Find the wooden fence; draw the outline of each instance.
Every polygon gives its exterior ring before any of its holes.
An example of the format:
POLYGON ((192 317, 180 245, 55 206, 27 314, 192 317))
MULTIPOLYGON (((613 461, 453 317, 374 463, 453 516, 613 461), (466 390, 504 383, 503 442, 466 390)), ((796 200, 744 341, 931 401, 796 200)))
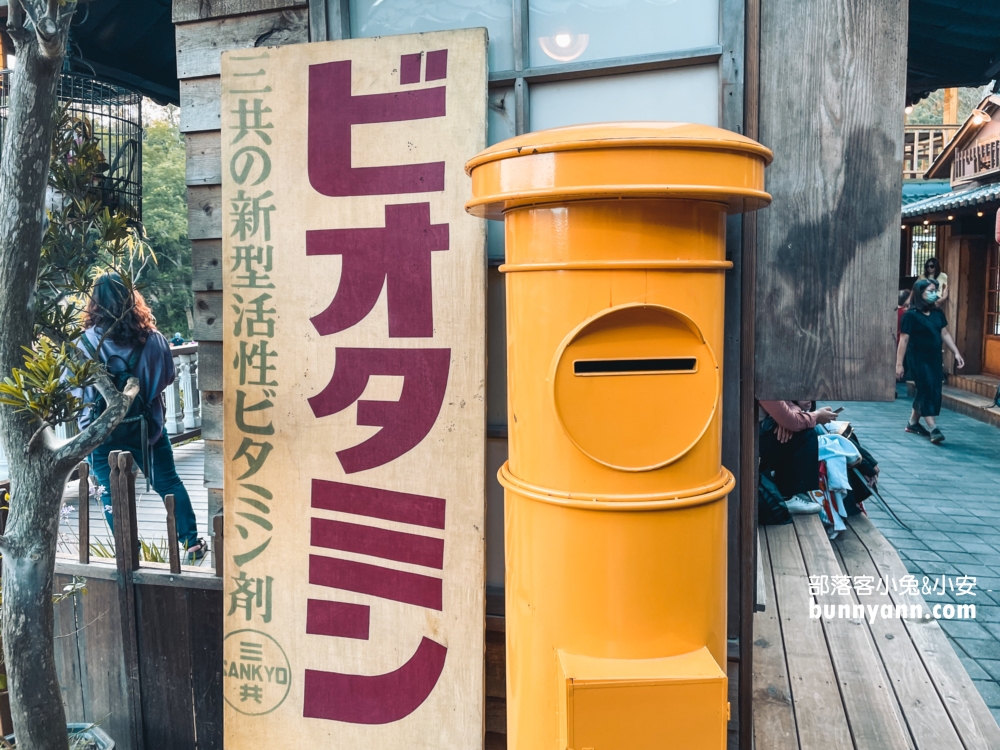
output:
MULTIPOLYGON (((135 508, 135 477, 129 452, 112 453, 110 458, 115 560, 91 559, 88 541, 89 518, 87 464, 80 464, 80 540, 78 561, 56 561, 56 591, 82 577, 86 579, 86 589, 55 605, 56 660, 69 722, 97 723, 115 740, 117 750, 214 750, 222 748, 222 578, 216 574, 182 568, 174 527, 172 495, 167 497, 170 564, 140 563, 135 508)), ((216 552, 220 552, 221 536, 216 536, 216 552)))
MULTIPOLYGON (((55 645, 58 674, 69 722, 97 723, 116 741, 116 750, 220 750, 222 746, 222 632, 223 600, 221 515, 214 518, 215 574, 181 567, 171 496, 166 497, 170 564, 139 563, 135 507, 135 480, 131 454, 114 452, 109 459, 113 467, 110 483, 116 559, 91 558, 89 543, 88 464, 80 464, 79 560, 56 560, 55 591, 86 578, 86 592, 77 592, 55 605, 55 645)), ((485 658, 486 684, 485 750, 506 749, 505 654, 504 617, 487 617, 485 658)), ((0 732, 12 732, 6 690, 0 693, 0 732)), ((11 484, 0 479, 0 500, 11 484)), ((0 507, 0 534, 7 514, 0 507)))

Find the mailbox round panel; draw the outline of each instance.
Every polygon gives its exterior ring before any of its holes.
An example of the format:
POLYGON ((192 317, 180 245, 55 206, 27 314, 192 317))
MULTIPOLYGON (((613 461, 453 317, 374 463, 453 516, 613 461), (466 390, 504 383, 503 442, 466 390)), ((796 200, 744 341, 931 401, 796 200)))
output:
POLYGON ((659 468, 679 459, 697 443, 710 424, 719 399, 720 375, 717 360, 695 323, 681 313, 663 306, 635 304, 612 308, 588 320, 568 336, 555 355, 551 380, 555 409, 562 426, 575 445, 595 462, 626 471, 643 471, 659 468))

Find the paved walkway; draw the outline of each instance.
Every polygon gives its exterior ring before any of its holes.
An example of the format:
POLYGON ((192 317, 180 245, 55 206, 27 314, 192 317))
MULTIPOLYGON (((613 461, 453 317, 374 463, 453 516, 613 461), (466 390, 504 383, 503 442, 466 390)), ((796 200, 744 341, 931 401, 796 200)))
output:
POLYGON ((924 594, 927 603, 976 603, 977 620, 939 620, 995 717, 1000 721, 1000 429, 944 409, 938 423, 947 440, 937 447, 926 439, 903 432, 912 402, 903 396, 892 403, 845 403, 844 418, 852 422, 863 444, 876 456, 881 465, 880 486, 883 496, 912 531, 899 528, 875 501, 865 503, 871 518, 896 547, 906 566, 920 580, 975 576, 977 597, 955 597, 951 591, 924 594))

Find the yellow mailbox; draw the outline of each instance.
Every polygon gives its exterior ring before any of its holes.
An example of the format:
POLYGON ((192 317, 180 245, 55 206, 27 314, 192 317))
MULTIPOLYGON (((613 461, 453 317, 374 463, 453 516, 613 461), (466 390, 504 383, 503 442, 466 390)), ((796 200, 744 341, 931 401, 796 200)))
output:
POLYGON ((726 214, 758 209, 771 201, 762 184, 771 152, 748 138, 713 127, 671 123, 616 123, 567 127, 524 135, 495 145, 467 163, 473 186, 470 214, 505 221, 508 344, 509 460, 498 473, 505 492, 508 743, 516 750, 722 750, 726 740, 726 500, 734 477, 721 464, 721 403, 723 334, 726 214))

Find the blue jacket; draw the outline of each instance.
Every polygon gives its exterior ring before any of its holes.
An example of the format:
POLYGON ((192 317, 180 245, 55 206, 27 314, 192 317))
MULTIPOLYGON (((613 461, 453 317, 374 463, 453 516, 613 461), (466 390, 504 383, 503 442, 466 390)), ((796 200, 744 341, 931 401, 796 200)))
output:
MULTIPOLYGON (((140 394, 150 408, 149 445, 155 444, 163 433, 165 410, 163 391, 175 381, 175 371, 172 353, 166 339, 158 332, 154 331, 149 335, 137 365, 135 375, 139 381, 140 394)), ((135 349, 118 345, 109 338, 104 343, 99 354, 104 363, 111 357, 119 357, 126 363, 135 349)), ((93 348, 97 348, 102 333, 101 329, 89 328, 84 333, 93 348)), ((84 390, 83 397, 87 403, 95 403, 99 395, 97 389, 92 386, 84 390)), ((82 430, 92 421, 89 407, 79 416, 78 423, 82 430)), ((90 359, 90 352, 80 341, 76 346, 90 359)), ((123 365, 116 358, 112 363, 112 369, 121 369, 123 365)))

